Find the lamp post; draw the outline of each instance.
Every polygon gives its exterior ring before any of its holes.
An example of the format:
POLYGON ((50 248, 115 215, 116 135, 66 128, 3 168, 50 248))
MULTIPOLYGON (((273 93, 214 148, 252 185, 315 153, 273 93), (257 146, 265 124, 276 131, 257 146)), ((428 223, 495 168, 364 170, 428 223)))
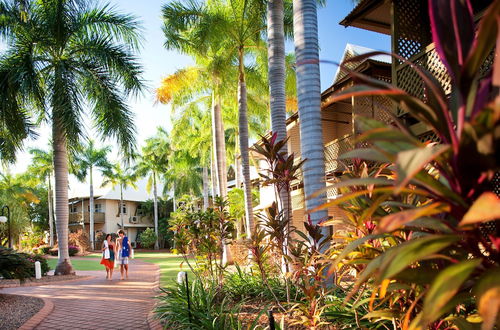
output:
POLYGON ((6 205, 4 205, 1 209, 1 211, 0 222, 4 223, 7 222, 8 226, 8 247, 11 248, 12 248, 11 241, 11 233, 10 214, 10 208, 6 205), (3 215, 5 214, 4 210, 7 209, 7 216, 3 215))

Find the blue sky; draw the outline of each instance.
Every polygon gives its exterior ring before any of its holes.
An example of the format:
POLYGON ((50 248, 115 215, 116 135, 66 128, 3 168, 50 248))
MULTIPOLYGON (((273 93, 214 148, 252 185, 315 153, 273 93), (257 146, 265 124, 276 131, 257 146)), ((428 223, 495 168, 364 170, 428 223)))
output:
MULTIPOLYGON (((139 145, 147 138, 154 135, 157 126, 170 127, 169 118, 169 107, 161 104, 154 105, 154 88, 158 86, 162 78, 192 63, 189 57, 173 51, 167 51, 163 46, 164 38, 162 30, 161 7, 167 1, 151 0, 111 0, 111 2, 120 12, 133 14, 142 22, 144 42, 139 58, 144 68, 144 78, 147 82, 148 88, 144 95, 135 100, 130 100, 130 105, 136 115, 137 137, 139 145)), ((320 59, 339 62, 346 44, 350 43, 379 50, 390 50, 390 40, 388 36, 355 28, 345 28, 337 23, 350 12, 354 6, 352 0, 327 0, 327 6, 318 9, 319 38, 320 42, 320 59)), ((331 64, 321 63, 321 78, 322 90, 330 86, 337 67, 331 64)), ((29 141, 27 146, 46 148, 51 131, 46 127, 41 127, 40 136, 36 141, 29 141)), ((24 170, 29 161, 29 156, 25 153, 21 153, 17 164, 13 170, 17 172, 24 170)), ((289 41, 286 46, 289 51, 293 51, 293 42, 289 41)), ((93 135, 89 127, 89 135, 93 135)))

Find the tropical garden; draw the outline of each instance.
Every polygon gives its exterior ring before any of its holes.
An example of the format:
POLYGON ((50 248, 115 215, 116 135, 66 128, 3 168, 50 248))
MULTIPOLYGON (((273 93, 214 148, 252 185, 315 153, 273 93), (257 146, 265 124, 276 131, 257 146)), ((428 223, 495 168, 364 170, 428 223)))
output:
MULTIPOLYGON (((50 267, 43 255, 56 255, 54 275, 74 274, 71 255, 98 249, 103 240, 94 231, 95 189, 103 186, 115 188, 123 205, 125 191, 144 179, 151 198, 140 206, 151 216, 153 225, 139 236, 143 248, 167 249, 177 257, 183 272, 175 279, 163 277, 153 313, 165 329, 494 329, 500 326, 500 201, 498 193, 500 122, 500 63, 497 46, 500 26, 500 1, 486 1, 486 9, 477 15, 470 0, 429 0, 426 14, 440 67, 438 75, 399 54, 378 51, 353 57, 338 65, 354 82, 325 101, 321 98, 317 10, 325 2, 310 0, 231 0, 167 1, 162 8, 164 47, 189 57, 193 63, 168 75, 152 90, 146 86, 139 57, 142 40, 140 20, 101 2, 73 0, 0 0, 0 35, 6 46, 0 57, 0 154, 3 166, 0 175, 0 206, 8 205, 8 224, 0 222, 0 277, 24 279, 33 275, 34 261, 41 261, 46 274, 50 267), (332 103, 378 95, 392 102, 387 112, 391 123, 360 116, 352 118, 359 133, 352 149, 337 158, 348 165, 334 179, 326 178, 321 110, 325 102, 332 103), (355 71, 350 64, 381 55, 391 55, 394 62, 408 65, 419 82, 420 97, 398 86, 397 81, 387 82, 355 71), (172 127, 161 126, 139 146, 129 99, 150 93, 157 104, 170 109, 172 127), (68 183, 72 178, 87 184, 89 199, 89 231, 69 232, 68 183), (288 148, 287 120, 296 111, 300 120, 300 158, 288 148), (306 215, 302 220, 292 217, 292 182, 299 180, 304 190, 306 215), (36 139, 41 124, 50 126, 52 134, 46 148, 25 149, 26 140, 36 139), (32 161, 23 173, 11 172, 19 153, 28 151, 32 161), (408 118, 425 126, 436 139, 424 140, 411 129, 408 118), (260 187, 272 187, 274 198, 265 208, 258 209, 260 187), (327 188, 340 191, 336 198, 327 198, 327 188), (328 210, 334 206, 342 217, 331 217, 328 210), (294 52, 286 53, 286 43, 294 43, 294 52), (250 174, 258 167, 258 179, 250 174), (84 123, 90 117, 92 130, 84 123), (450 87, 442 85, 444 75, 450 87)), ((124 214, 119 206, 120 228, 124 228, 124 214)))

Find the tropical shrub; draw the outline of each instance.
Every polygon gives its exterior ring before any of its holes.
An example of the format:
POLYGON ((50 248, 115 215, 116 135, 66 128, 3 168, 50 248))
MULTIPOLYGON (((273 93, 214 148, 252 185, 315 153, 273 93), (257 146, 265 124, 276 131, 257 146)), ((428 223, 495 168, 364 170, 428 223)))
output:
POLYGON ((142 247, 148 249, 149 249, 153 248, 155 243, 157 239, 157 235, 156 234, 152 228, 148 228, 142 232, 139 236, 139 241, 142 247))
MULTIPOLYGON (((500 135, 500 104, 492 99, 499 93, 492 84, 491 71, 480 81, 480 68, 495 46, 498 33, 497 25, 500 1, 494 1, 482 18, 476 33, 470 2, 455 0, 429 1, 432 32, 437 51, 452 81, 451 93, 449 97, 437 79, 424 69, 409 63, 420 77, 425 87, 425 101, 420 100, 387 83, 351 72, 358 84, 337 94, 334 102, 354 96, 385 95, 397 105, 428 126, 439 137, 440 143, 422 142, 402 123, 394 118, 394 126, 361 116, 354 119, 362 133, 357 142, 368 142, 369 147, 348 152, 342 158, 366 160, 375 170, 364 172, 364 176, 345 180, 333 186, 337 188, 348 188, 342 196, 323 206, 342 205, 353 208, 365 204, 369 207, 354 216, 359 228, 364 225, 365 231, 341 249, 335 245, 331 251, 331 271, 341 270, 345 265, 354 264, 360 272, 347 299, 351 299, 366 286, 371 290, 370 311, 365 318, 374 322, 389 319, 399 328, 412 329, 470 328, 475 326, 472 320, 480 318, 483 329, 492 329, 498 320, 500 283, 500 248, 498 230, 486 232, 483 224, 500 219, 500 199, 491 190, 492 178, 500 169, 498 162, 500 135)), ((378 54, 373 53, 351 59, 358 62, 362 57, 378 54)))
POLYGON ((41 265, 42 275, 45 275, 50 269, 46 259, 41 256, 17 252, 15 250, 6 248, 0 247, 0 276, 6 279, 18 279, 22 281, 28 278, 35 276, 35 262, 40 261, 41 265))
MULTIPOLYGON (((228 272, 225 274, 223 292, 228 298, 235 302, 255 299, 267 301, 272 301, 276 298, 281 301, 286 301, 287 298, 284 280, 277 277, 270 277, 267 281, 267 285, 259 274, 250 270, 251 271, 244 271, 239 267, 237 267, 236 272, 228 272)), ((291 294, 294 297, 300 296, 295 287, 292 287, 291 294)))
POLYGON ((44 233, 42 232, 38 232, 34 231, 36 232, 29 232, 23 235, 21 239, 21 249, 24 251, 31 251, 35 248, 39 246, 44 244, 44 233))
POLYGON ((37 254, 44 255, 49 254, 50 246, 46 245, 42 245, 42 246, 37 247, 34 252, 37 254))
POLYGON ((162 294, 158 297, 159 301, 155 308, 156 317, 160 319, 164 328, 169 329, 184 329, 188 328, 197 329, 239 329, 243 327, 237 316, 239 312, 240 305, 229 305, 228 300, 221 295, 216 281, 208 281, 205 285, 197 279, 190 283, 189 296, 189 304, 185 282, 178 284, 171 288, 161 288, 162 294))
POLYGON ((69 245, 75 246, 83 253, 89 250, 90 248, 90 239, 89 234, 81 229, 80 229, 75 232, 70 232, 68 238, 69 245))
POLYGON ((234 229, 234 222, 227 210, 227 201, 216 196, 213 208, 209 208, 205 211, 197 209, 195 201, 188 199, 183 199, 177 211, 172 214, 171 225, 171 230, 175 232, 174 238, 176 250, 182 254, 186 262, 198 276, 207 276, 212 279, 217 279, 221 286, 224 267, 224 253, 225 245, 232 236, 234 229), (194 257, 195 263, 194 269, 187 255, 194 257))

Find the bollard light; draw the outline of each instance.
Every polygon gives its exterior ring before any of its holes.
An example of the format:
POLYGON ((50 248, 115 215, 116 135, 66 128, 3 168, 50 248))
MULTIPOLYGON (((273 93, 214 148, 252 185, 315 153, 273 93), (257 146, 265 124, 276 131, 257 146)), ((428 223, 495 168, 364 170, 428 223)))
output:
POLYGON ((8 247, 11 248, 12 248, 11 237, 11 229, 10 212, 10 208, 6 205, 1 208, 0 221, 0 222, 4 223, 7 222, 8 228, 8 247), (5 208, 7 211, 7 215, 5 216, 4 212, 5 208))
POLYGON ((177 283, 179 284, 183 284, 185 279, 186 273, 187 272, 181 271, 179 273, 178 271, 177 279, 177 283))
POLYGON ((38 261, 36 261, 35 264, 35 275, 36 279, 41 279, 42 275, 41 277, 41 263, 38 261))

